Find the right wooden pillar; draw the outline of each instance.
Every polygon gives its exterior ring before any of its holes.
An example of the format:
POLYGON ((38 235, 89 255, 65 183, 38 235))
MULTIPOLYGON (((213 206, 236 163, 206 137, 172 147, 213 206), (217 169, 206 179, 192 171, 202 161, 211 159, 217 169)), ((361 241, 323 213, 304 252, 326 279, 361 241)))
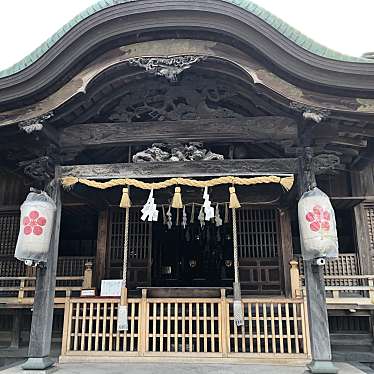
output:
MULTIPOLYGON (((368 275, 373 274, 372 256, 367 214, 366 209, 364 204, 359 204, 353 208, 355 224, 355 238, 357 247, 357 251, 360 267, 361 274, 368 275)), ((374 180, 373 169, 371 166, 362 171, 355 171, 351 172, 352 191, 352 195, 358 197, 363 197, 374 196, 374 180)))

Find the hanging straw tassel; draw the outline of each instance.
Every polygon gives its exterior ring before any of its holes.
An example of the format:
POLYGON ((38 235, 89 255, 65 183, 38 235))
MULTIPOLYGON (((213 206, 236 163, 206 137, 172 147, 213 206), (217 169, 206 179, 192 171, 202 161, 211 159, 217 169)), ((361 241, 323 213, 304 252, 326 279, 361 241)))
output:
POLYGON ((293 186, 294 182, 294 176, 290 176, 290 177, 281 178, 280 183, 285 189, 286 191, 290 191, 293 186))
POLYGON ((73 188, 73 186, 79 182, 79 179, 75 177, 68 176, 61 179, 61 183, 64 188, 65 189, 69 190, 73 188))
POLYGON ((230 202, 229 207, 232 209, 240 208, 241 207, 240 203, 236 194, 235 187, 231 187, 229 188, 230 194, 230 202))
POLYGON ((131 206, 131 201, 129 195, 129 189, 127 188, 123 188, 123 192, 120 204, 119 206, 122 208, 130 208, 131 206))
POLYGON ((183 205, 181 195, 181 189, 180 187, 176 187, 175 189, 175 193, 173 197, 172 203, 172 207, 178 209, 182 209, 183 207, 183 205))

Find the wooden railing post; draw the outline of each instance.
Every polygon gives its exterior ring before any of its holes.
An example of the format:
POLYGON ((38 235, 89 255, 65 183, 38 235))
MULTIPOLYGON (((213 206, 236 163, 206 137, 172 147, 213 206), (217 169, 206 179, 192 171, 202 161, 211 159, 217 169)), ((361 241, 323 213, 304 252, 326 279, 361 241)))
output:
POLYGON ((374 276, 368 276, 369 295, 370 301, 370 302, 374 304, 374 276))
POLYGON ((18 302, 21 303, 23 302, 24 294, 25 280, 23 279, 21 279, 20 284, 18 295, 18 302))
MULTIPOLYGON (((146 352, 147 346, 146 342, 148 338, 147 329, 148 314, 147 311, 147 290, 143 288, 142 292, 142 296, 139 311, 139 333, 138 331, 139 337, 139 345, 138 349, 139 353, 139 356, 144 356, 145 352, 146 352)), ((134 307, 134 305, 131 306, 134 307)))
POLYGON ((290 271, 291 289, 292 298, 298 298, 302 297, 301 285, 300 278, 298 263, 295 259, 290 262, 291 269, 290 267, 290 271))
POLYGON ((84 277, 82 286, 84 290, 85 289, 88 289, 92 287, 92 271, 93 273, 92 266, 93 266, 92 262, 88 262, 86 263, 85 264, 84 277))
POLYGON ((228 342, 227 338, 229 335, 229 331, 230 325, 229 316, 227 312, 227 308, 228 304, 226 297, 226 291, 225 289, 221 289, 221 317, 220 315, 221 320, 220 322, 221 328, 219 334, 220 334, 221 350, 223 358, 228 356, 228 346, 229 342, 228 342))
POLYGON ((67 297, 65 301, 64 312, 63 331, 62 340, 61 355, 64 356, 70 348, 71 347, 68 347, 69 336, 71 332, 70 331, 72 312, 71 310, 72 306, 70 301, 70 297, 67 297))

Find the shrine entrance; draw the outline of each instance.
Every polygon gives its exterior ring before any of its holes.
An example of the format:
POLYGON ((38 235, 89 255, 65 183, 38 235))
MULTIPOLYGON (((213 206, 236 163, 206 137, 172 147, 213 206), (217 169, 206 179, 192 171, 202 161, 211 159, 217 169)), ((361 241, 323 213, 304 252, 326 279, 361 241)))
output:
MULTIPOLYGON (((233 270, 233 258, 232 225, 230 220, 217 226, 217 222, 205 222, 192 217, 191 213, 201 207, 190 206, 185 209, 185 219, 182 212, 170 212, 172 218, 164 224, 160 223, 153 225, 153 245, 152 268, 152 286, 167 287, 232 287, 234 277, 233 270), (180 219, 176 218, 179 213, 180 219)), ((222 211, 225 205, 222 204, 222 211)), ((220 209, 219 205, 216 209, 220 209)))

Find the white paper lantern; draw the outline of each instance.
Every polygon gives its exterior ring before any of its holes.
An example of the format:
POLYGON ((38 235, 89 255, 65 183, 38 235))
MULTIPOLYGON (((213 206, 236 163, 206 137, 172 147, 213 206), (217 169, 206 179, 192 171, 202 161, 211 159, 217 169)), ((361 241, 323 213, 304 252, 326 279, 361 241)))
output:
POLYGON ((312 189, 314 190, 304 193, 298 204, 298 213, 302 254, 304 259, 308 260, 323 257, 333 258, 338 257, 338 241, 335 217, 334 211, 330 201, 327 195, 317 188, 312 189))
POLYGON ((44 192, 37 194, 39 193, 30 192, 21 207, 20 229, 16 247, 15 256, 19 260, 24 261, 38 263, 47 261, 48 254, 53 228, 55 216, 56 206, 53 200, 44 192))

